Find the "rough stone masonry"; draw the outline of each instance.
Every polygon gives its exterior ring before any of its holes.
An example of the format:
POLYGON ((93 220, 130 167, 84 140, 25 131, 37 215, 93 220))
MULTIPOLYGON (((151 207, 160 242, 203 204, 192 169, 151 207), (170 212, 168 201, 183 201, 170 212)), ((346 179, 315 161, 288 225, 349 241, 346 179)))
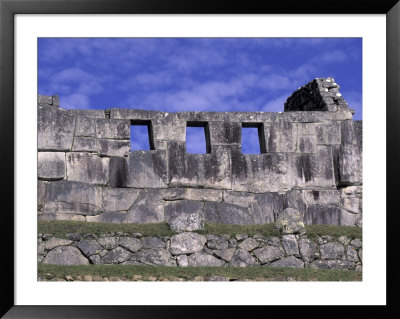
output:
POLYGON ((180 112, 176 113, 131 109, 85 110, 60 109, 58 96, 38 96, 38 218, 45 220, 74 220, 90 222, 133 223, 149 223, 168 222, 179 231, 190 231, 200 227, 205 222, 249 225, 275 222, 281 212, 288 207, 299 211, 305 224, 362 225, 362 122, 352 120, 353 113, 339 92, 339 85, 331 78, 317 78, 294 92, 287 100, 282 113, 250 112, 180 112), (207 154, 191 154, 186 152, 186 130, 188 126, 204 127, 207 146, 207 154), (136 124, 147 125, 151 151, 130 151, 130 126, 136 124), (261 154, 242 154, 241 127, 254 127, 258 129, 261 154))

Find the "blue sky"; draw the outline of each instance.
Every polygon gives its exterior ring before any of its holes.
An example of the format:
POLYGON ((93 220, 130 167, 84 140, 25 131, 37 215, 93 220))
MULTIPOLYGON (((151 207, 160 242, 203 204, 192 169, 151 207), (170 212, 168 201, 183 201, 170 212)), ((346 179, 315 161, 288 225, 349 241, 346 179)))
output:
POLYGON ((39 94, 50 95, 59 94, 61 107, 80 109, 104 109, 114 107, 147 109, 173 112, 178 111, 253 111, 282 112, 284 100, 295 90, 315 78, 332 76, 341 87, 341 92, 351 108, 357 110, 353 119, 362 119, 362 38, 357 38, 39 38, 38 43, 38 87, 39 94))

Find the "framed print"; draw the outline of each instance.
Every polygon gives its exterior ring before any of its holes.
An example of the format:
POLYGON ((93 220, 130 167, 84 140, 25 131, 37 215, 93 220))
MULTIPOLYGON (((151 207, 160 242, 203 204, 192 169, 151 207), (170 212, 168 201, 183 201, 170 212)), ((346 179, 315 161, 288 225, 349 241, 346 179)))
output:
MULTIPOLYGON (((1 1, 1 102, 2 158, 4 247, 1 258, 6 271, 2 278, 2 315, 6 317, 115 317, 185 315, 195 312, 195 316, 250 311, 246 308, 204 307, 209 306, 292 305, 283 311, 293 314, 309 311, 308 306, 329 306, 331 313, 352 316, 364 311, 390 316, 398 312, 394 297, 393 253, 396 249, 394 202, 399 111, 399 2, 340 1, 330 8, 324 3, 285 1, 271 5, 248 3, 244 6, 201 3, 137 1, 1 1), (301 282, 294 269, 291 275, 249 280, 237 271, 231 277, 222 271, 248 266, 316 268, 337 268, 344 277, 333 282, 331 277, 301 282), (127 263, 126 269, 144 265, 195 266, 219 266, 222 270, 212 274, 187 274, 188 282, 178 282, 172 273, 158 275, 101 273, 102 264, 127 263), (351 237, 319 233, 308 239, 309 226, 322 224, 352 226, 351 237), (99 266, 99 276, 67 273, 66 268, 54 276, 52 264, 72 264, 99 266), (263 237, 249 230, 251 225, 275 222, 276 227, 263 237), (81 231, 79 222, 114 225, 101 232, 94 225, 90 231, 81 231), (293 66, 300 55, 317 57, 297 68, 293 66), (157 230, 131 224, 162 223, 157 230), (224 232, 211 227, 213 223, 225 225, 224 232), (228 232, 230 225, 250 226, 228 232), (333 69, 342 81, 330 77, 333 69), (270 102, 258 98, 261 91, 270 102), (275 45, 263 44, 276 38, 275 45), (139 67, 130 69, 133 59, 139 67), (133 111, 125 105, 139 105, 133 111), (190 209, 190 216, 178 213, 190 209)), ((269 313, 282 313, 280 307, 269 307, 269 313)))

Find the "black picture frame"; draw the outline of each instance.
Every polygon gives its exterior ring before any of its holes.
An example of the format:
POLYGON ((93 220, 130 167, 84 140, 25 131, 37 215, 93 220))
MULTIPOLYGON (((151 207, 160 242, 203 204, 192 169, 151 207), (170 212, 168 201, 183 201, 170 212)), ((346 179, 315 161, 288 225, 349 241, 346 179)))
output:
POLYGON ((0 81, 0 148, 3 152, 0 158, 0 179, 2 183, 1 200, 2 209, 1 220, 3 227, 1 232, 2 244, 1 262, 3 270, 0 280, 1 298, 0 314, 6 318, 150 318, 180 317, 188 314, 191 318, 216 316, 225 317, 230 311, 236 316, 255 316, 254 309, 267 316, 309 316, 315 314, 336 317, 340 316, 344 318, 365 315, 379 316, 385 318, 399 316, 396 288, 399 282, 399 276, 395 274, 395 252, 398 251, 395 229, 398 224, 398 215, 395 198, 397 194, 396 183, 399 179, 398 163, 400 162, 398 137, 400 136, 400 62, 400 0, 337 0, 331 3, 319 0, 299 1, 291 0, 269 1, 244 1, 236 3, 219 1, 137 0, 132 1, 126 0, 0 0, 1 45, 0 58, 1 62, 0 81), (45 14, 150 14, 309 14, 385 14, 387 23, 386 35, 387 63, 386 71, 387 91, 386 167, 387 187, 386 217, 387 223, 387 305, 374 307, 322 306, 315 308, 295 306, 287 307, 283 310, 279 307, 269 307, 268 310, 258 307, 222 307, 154 306, 16 306, 14 300, 14 186, 15 162, 14 151, 14 125, 15 121, 14 112, 14 14, 45 14))

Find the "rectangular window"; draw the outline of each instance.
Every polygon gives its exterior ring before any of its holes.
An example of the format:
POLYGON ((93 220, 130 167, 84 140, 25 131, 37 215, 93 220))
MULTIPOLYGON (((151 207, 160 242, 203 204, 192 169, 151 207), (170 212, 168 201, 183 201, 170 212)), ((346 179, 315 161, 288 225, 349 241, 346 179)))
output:
POLYGON ((242 123, 242 137, 241 135, 242 153, 245 154, 260 154, 266 152, 264 134, 263 123, 242 123))
POLYGON ((153 141, 151 121, 139 120, 132 120, 131 122, 130 133, 131 151, 144 150, 154 150, 154 145, 153 141))
POLYGON ((186 153, 201 154, 211 153, 211 148, 210 143, 208 123, 204 122, 187 122, 186 133, 186 153))

